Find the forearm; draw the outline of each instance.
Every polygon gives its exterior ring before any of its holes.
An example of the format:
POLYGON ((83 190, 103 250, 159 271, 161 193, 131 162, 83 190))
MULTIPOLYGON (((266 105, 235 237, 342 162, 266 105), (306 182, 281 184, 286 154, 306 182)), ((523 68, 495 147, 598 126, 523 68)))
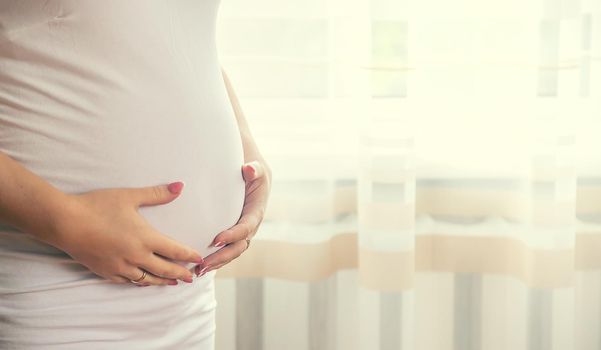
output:
POLYGON ((52 244, 56 238, 58 219, 64 216, 70 202, 69 196, 38 176, 4 153, 0 151, 0 222, 17 228, 32 235, 41 240, 52 244))
POLYGON ((253 137, 249 126, 245 117, 234 89, 223 67, 221 70, 229 98, 237 120, 243 144, 245 163, 254 160, 264 160, 253 137))

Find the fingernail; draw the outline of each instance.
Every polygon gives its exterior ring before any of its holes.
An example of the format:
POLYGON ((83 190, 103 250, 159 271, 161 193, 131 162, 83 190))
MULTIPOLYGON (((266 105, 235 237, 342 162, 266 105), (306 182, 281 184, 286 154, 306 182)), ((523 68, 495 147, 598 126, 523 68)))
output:
POLYGON ((214 246, 215 247, 220 247, 224 245, 225 243, 221 241, 217 242, 214 246))
POLYGON ((193 281, 191 277, 186 277, 186 278, 182 280, 187 283, 192 283, 193 281))
POLYGON ((199 277, 205 274, 206 272, 210 267, 208 266, 204 267, 200 272, 199 277))
POLYGON ((168 282, 168 285, 176 285, 179 283, 175 280, 172 280, 168 282))
POLYGON ((171 193, 175 194, 179 194, 181 191, 184 185, 184 183, 180 181, 178 181, 176 182, 171 183, 168 185, 168 189, 171 193))
POLYGON ((194 262, 202 264, 204 263, 204 260, 200 255, 194 262))

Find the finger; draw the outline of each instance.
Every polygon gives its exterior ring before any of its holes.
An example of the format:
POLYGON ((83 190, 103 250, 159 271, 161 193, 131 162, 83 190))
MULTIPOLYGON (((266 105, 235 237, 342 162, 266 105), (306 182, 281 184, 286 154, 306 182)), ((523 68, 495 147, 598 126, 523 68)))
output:
POLYGON ((215 270, 217 270, 223 266, 227 265, 230 262, 225 262, 227 263, 222 263, 215 266, 210 266, 205 269, 200 268, 197 268, 195 272, 198 277, 200 277, 209 272, 215 270))
POLYGON ((264 172, 262 166, 260 162, 255 160, 244 164, 243 167, 242 171, 243 173, 243 177, 245 181, 252 181, 262 176, 263 176, 264 172))
MULTIPOLYGON (((176 285, 177 281, 156 276, 149 272, 147 272, 145 276, 142 280, 138 282, 138 285, 176 285)), ((143 275, 143 270, 137 267, 132 267, 127 274, 122 274, 123 277, 127 278, 130 283, 136 284, 130 281, 139 279, 143 275)))
POLYGON ((192 283, 192 274, 189 270, 182 266, 172 262, 170 262, 159 256, 153 254, 149 258, 142 261, 140 266, 146 270, 157 276, 170 279, 179 279, 188 283, 192 283))
POLYGON ((253 233, 256 227, 260 224, 260 220, 255 211, 253 213, 249 212, 250 213, 243 214, 237 224, 223 231, 216 235, 212 243, 213 247, 220 247, 226 244, 246 239, 247 238, 252 238, 253 233))
POLYGON ((185 184, 181 181, 168 184, 164 184, 137 188, 128 188, 128 190, 133 199, 135 204, 140 207, 163 204, 166 204, 176 199, 180 194, 185 184))
POLYGON ((171 259, 189 262, 200 263, 204 261, 200 254, 193 249, 181 244, 175 240, 160 233, 156 232, 154 236, 149 242, 149 246, 154 252, 171 259))
POLYGON ((206 267, 216 266, 221 264, 228 263, 234 259, 238 257, 246 250, 247 246, 247 242, 243 238, 243 240, 231 243, 227 245, 223 248, 205 258, 205 263, 200 265, 200 269, 204 269, 206 267))
POLYGON ((196 272, 195 272, 199 278, 200 277, 205 274, 211 271, 216 270, 217 270, 231 262, 230 260, 229 262, 225 262, 217 265, 215 266, 210 266, 206 269, 204 269, 198 268, 196 272))
POLYGON ((108 279, 115 283, 123 284, 130 283, 132 282, 128 279, 122 276, 118 275, 112 275, 114 276, 110 276, 108 279))
POLYGON ((209 271, 216 270, 217 270, 231 262, 232 261, 224 263, 223 263, 213 267, 207 270, 205 273, 209 271))
POLYGON ((250 198, 245 203, 238 223, 246 221, 250 221, 250 224, 258 226, 261 222, 264 216, 265 212, 265 208, 266 206, 264 201, 258 199, 254 199, 250 198))

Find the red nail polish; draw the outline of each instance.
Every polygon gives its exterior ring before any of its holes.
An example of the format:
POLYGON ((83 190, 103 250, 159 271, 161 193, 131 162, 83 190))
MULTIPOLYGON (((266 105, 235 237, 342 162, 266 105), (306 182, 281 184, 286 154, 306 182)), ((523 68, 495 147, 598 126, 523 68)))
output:
POLYGON ((174 182, 169 184, 168 186, 168 190, 172 193, 175 194, 179 194, 181 191, 184 185, 184 183, 180 181, 176 182, 174 182))
POLYGON ((199 277, 204 275, 210 267, 208 266, 204 267, 200 272, 199 277))

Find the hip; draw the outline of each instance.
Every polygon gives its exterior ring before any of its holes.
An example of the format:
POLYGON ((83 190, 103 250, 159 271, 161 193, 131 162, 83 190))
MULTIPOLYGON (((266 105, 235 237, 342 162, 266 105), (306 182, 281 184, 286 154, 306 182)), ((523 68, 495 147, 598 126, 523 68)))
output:
POLYGON ((116 284, 94 278, 58 285, 34 288, 26 292, 1 294, 0 303, 0 344, 2 348, 39 349, 98 348, 105 348, 107 342, 111 342, 111 349, 145 349, 188 348, 212 342, 215 329, 215 310, 217 305, 214 289, 214 270, 202 276, 195 278, 193 283, 174 286, 156 286, 141 288, 128 284, 116 284))

